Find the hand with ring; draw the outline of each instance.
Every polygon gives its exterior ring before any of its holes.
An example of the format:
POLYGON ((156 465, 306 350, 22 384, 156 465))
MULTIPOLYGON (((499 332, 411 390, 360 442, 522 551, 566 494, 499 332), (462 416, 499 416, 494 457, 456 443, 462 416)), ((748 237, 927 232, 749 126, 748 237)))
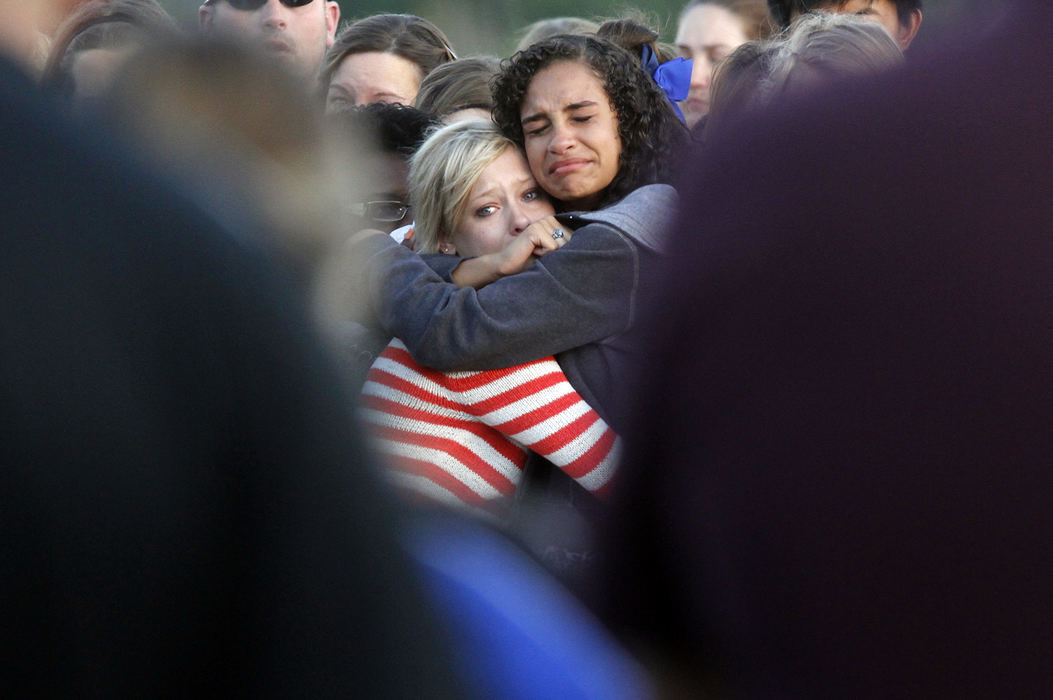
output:
POLYGON ((462 263, 451 274, 453 281, 460 286, 469 286, 480 288, 502 277, 513 275, 530 268, 537 259, 565 245, 572 238, 573 230, 561 225, 553 216, 547 216, 534 222, 516 236, 501 251, 480 256, 462 263))
POLYGON ((561 224, 552 216, 547 216, 532 223, 499 253, 498 273, 502 276, 515 274, 532 266, 536 259, 558 249, 571 240, 574 231, 561 224))

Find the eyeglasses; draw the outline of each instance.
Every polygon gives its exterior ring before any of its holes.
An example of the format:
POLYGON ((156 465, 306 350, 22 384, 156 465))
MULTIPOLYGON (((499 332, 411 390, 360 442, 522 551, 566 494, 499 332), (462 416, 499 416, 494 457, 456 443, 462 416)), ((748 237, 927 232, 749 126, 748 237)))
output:
POLYGON ((412 206, 396 200, 382 200, 354 204, 350 206, 351 213, 357 216, 380 222, 397 222, 403 220, 412 206))
MULTIPOLYGON (((235 9, 247 11, 254 11, 259 9, 266 4, 267 0, 227 0, 228 4, 235 9)), ((287 7, 301 7, 309 4, 314 0, 280 0, 283 5, 287 7)), ((215 4, 216 0, 208 0, 207 4, 215 4)))

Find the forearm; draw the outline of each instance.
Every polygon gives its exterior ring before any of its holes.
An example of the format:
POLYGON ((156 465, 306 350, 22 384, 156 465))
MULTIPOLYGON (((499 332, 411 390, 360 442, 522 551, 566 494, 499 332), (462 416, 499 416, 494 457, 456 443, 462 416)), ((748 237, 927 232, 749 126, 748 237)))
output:
POLYGON ((373 246, 364 266, 372 302, 386 331, 403 340, 419 363, 441 370, 484 369, 508 366, 594 342, 624 330, 628 325, 635 292, 637 259, 635 249, 614 232, 600 230, 542 259, 531 270, 498 279, 482 289, 459 288, 432 270, 419 256, 393 243, 373 246))
POLYGON ((493 256, 489 255, 479 256, 479 257, 463 259, 451 274, 452 281, 459 287, 469 287, 480 289, 504 276, 500 271, 493 256))

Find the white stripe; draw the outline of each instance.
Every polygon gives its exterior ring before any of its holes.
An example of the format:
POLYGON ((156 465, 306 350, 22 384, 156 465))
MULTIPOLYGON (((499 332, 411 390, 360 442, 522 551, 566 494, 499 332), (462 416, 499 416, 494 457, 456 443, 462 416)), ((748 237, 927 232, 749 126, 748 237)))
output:
MULTIPOLYGON (((490 500, 504 497, 504 495, 474 471, 447 453, 406 443, 396 442, 381 439, 376 442, 380 453, 421 461, 435 466, 453 477, 482 498, 490 500)), ((518 485, 518 479, 512 481, 513 488, 518 485)))
POLYGON ((396 470, 389 470, 387 476, 390 481, 398 486, 424 495, 447 506, 458 506, 463 507, 467 505, 461 498, 451 491, 441 486, 426 476, 408 473, 396 470))
MULTIPOLYGON (((521 469, 515 462, 504 456, 483 439, 467 430, 438 425, 425 421, 413 420, 363 407, 359 414, 365 423, 397 429, 423 436, 453 440, 472 452, 482 461, 514 483, 521 477, 521 469)), ((464 469, 469 468, 448 453, 431 448, 418 447, 438 456, 424 460, 442 467, 441 461, 453 460, 464 469)), ((394 443, 392 437, 378 437, 378 439, 394 443)), ((522 449, 512 444, 517 449, 522 449)))
MULTIPOLYGON (((392 386, 382 380, 370 379, 363 385, 362 395, 390 399, 409 407, 426 409, 443 416, 473 420, 477 418, 487 425, 499 425, 520 417, 573 393, 573 387, 565 380, 545 389, 526 396, 491 412, 477 416, 473 414, 444 407, 427 398, 408 393, 392 386)), ((491 399, 502 392, 521 386, 521 381, 506 382, 504 378, 494 381, 480 389, 466 392, 456 392, 429 379, 399 363, 386 358, 378 358, 373 366, 399 378, 431 394, 440 396, 457 404, 469 406, 491 399), (483 392, 494 386, 501 390, 488 395, 483 392)))
POLYGON ((428 412, 443 417, 457 419, 475 423, 479 421, 477 416, 466 412, 447 407, 382 383, 370 380, 363 387, 361 394, 391 401, 403 406, 428 412))
POLYGON ((588 429, 576 435, 569 443, 547 455, 548 459, 558 466, 568 465, 581 458, 600 440, 609 429, 606 423, 598 418, 588 429))
POLYGON ((426 477, 402 472, 392 471, 389 475, 389 479, 396 487, 417 493, 446 506, 467 512, 475 516, 483 518, 495 524, 499 524, 499 518, 488 510, 466 502, 455 494, 426 477))
POLYGON ((591 492, 597 491, 611 480, 619 465, 622 451, 622 439, 617 438, 608 456, 589 472, 576 479, 582 486, 591 492))
MULTIPOLYGON (((408 367, 397 360, 382 355, 373 363, 373 368, 398 377, 428 392, 442 396, 458 403, 470 406, 489 400, 501 394, 518 388, 526 383, 556 372, 561 372, 557 363, 552 359, 539 363, 531 363, 507 374, 504 370, 494 370, 495 376, 484 385, 463 391, 458 391, 452 387, 435 381, 425 376, 416 367, 408 367)), ((460 380, 484 374, 480 371, 460 371, 443 373, 452 380, 460 380)))
POLYGON ((489 425, 500 425, 522 417, 528 413, 550 404, 574 392, 569 382, 563 381, 555 385, 531 394, 495 410, 480 416, 480 420, 489 425))
MULTIPOLYGON (((472 405, 480 403, 542 377, 555 373, 563 374, 555 360, 550 359, 546 361, 521 366, 509 374, 505 369, 486 384, 475 388, 456 393, 463 398, 464 402, 472 405)), ((481 374, 479 372, 469 373, 452 372, 449 376, 457 378, 481 374)))
POLYGON ((511 436, 515 440, 529 446, 534 445, 551 436, 556 432, 564 428, 582 416, 590 412, 591 408, 583 400, 579 400, 553 416, 511 436))
MULTIPOLYGON (((449 389, 421 374, 417 369, 409 367, 393 359, 381 356, 373 363, 372 368, 393 375, 410 383, 430 393, 450 398, 451 394, 449 389)), ((371 379, 368 383, 373 383, 371 379)))

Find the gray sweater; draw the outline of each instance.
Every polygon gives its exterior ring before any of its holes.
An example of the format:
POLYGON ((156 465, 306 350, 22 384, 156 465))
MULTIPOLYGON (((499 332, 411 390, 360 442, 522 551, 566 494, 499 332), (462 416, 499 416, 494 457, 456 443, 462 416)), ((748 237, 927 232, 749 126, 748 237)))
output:
POLYGON ((381 325, 387 332, 401 339, 419 363, 442 371, 501 368, 554 354, 574 388, 617 430, 626 411, 617 392, 638 348, 631 347, 626 336, 634 323, 641 294, 655 279, 676 205, 676 193, 669 185, 651 185, 639 188, 614 205, 600 211, 559 215, 560 220, 577 229, 569 243, 542 258, 531 269, 499 280, 481 289, 459 288, 451 282, 450 273, 461 260, 450 256, 419 256, 385 236, 376 236, 361 242, 354 253, 370 258, 365 266, 371 303, 381 325))

